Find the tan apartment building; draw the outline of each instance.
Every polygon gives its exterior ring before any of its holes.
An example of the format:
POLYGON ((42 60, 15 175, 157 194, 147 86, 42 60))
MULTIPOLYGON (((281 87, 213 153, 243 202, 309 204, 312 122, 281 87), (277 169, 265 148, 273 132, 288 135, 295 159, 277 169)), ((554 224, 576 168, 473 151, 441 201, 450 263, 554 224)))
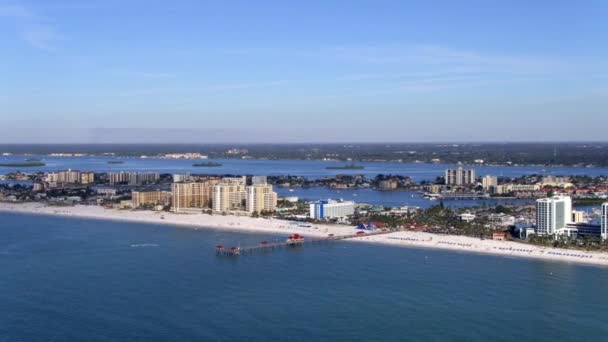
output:
POLYGON ((167 191, 154 190, 156 191, 132 191, 132 204, 135 208, 147 205, 169 205, 171 202, 172 193, 167 191))
POLYGON ((172 211, 177 212, 182 211, 185 209, 198 208, 202 209, 211 207, 213 191, 213 187, 217 182, 217 180, 208 180, 201 182, 194 182, 172 183, 172 211))
POLYGON ((247 208, 245 204, 247 198, 246 187, 246 177, 224 178, 217 184, 213 187, 213 192, 212 203, 213 211, 218 212, 243 211, 247 208))
POLYGON ((83 184, 89 184, 94 183, 94 176, 95 176, 93 172, 82 172, 80 175, 80 183, 83 184))
POLYGON ((276 209, 277 201, 277 193, 273 191, 272 185, 264 184, 255 184, 246 188, 247 197, 246 200, 246 211, 251 214, 256 213, 267 212, 271 212, 276 209))

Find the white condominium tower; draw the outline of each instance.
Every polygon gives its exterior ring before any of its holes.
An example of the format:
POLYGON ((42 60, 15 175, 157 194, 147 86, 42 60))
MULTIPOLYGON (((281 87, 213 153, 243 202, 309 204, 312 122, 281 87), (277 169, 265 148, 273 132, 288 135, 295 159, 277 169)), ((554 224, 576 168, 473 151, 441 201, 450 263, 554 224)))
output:
POLYGON ((498 185, 497 176, 487 175, 482 178, 482 185, 484 190, 487 191, 497 186, 498 185))
POLYGON ((601 214, 602 212, 601 221, 601 235, 602 239, 608 239, 608 202, 605 203, 604 204, 603 202, 601 214))
POLYGON ((475 183, 475 170, 471 169, 466 170, 461 167, 456 168, 458 169, 445 169, 445 185, 470 185, 475 183))
POLYGON ((550 198, 538 199, 536 202, 536 233, 539 235, 553 235, 557 233, 559 229, 565 228, 567 223, 570 223, 572 218, 572 199, 568 196, 555 196, 550 198))

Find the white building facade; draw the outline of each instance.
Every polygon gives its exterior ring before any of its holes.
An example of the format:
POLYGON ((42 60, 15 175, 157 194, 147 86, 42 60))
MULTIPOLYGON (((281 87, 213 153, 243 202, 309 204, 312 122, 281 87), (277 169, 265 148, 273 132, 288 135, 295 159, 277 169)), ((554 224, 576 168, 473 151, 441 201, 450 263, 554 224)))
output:
POLYGON ((461 167, 456 168, 458 169, 449 169, 445 170, 445 185, 457 185, 459 186, 464 185, 470 185, 475 183, 475 170, 471 169, 466 170, 461 167))
POLYGON ((354 215, 355 209, 355 203, 352 201, 339 201, 327 200, 325 201, 321 201, 310 204, 310 217, 314 219, 337 218, 345 218, 349 216, 354 215))
POLYGON ((602 239, 608 239, 608 202, 604 203, 603 203, 602 207, 601 226, 601 235, 602 239))
POLYGON ((540 199, 536 201, 536 234, 541 236, 557 234, 560 229, 566 229, 566 224, 571 223, 572 217, 572 199, 568 196, 553 196, 555 197, 540 199))
POLYGON ((497 176, 487 175, 482 178, 482 185, 484 190, 487 191, 497 186, 498 184, 497 176))

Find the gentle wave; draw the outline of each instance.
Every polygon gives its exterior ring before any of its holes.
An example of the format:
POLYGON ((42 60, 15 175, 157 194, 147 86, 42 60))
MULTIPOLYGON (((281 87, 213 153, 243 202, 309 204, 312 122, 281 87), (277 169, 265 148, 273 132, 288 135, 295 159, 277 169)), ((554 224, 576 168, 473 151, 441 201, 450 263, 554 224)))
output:
POLYGON ((158 247, 158 244, 154 244, 147 243, 143 244, 131 244, 130 247, 158 247))

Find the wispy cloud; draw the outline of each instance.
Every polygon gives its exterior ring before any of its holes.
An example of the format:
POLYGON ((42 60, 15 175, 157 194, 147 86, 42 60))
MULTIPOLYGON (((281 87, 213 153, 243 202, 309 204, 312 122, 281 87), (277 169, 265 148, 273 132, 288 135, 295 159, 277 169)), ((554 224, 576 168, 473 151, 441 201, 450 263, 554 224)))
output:
POLYGON ((13 20, 16 26, 17 30, 23 41, 33 47, 44 50, 55 50, 57 42, 63 39, 63 35, 59 34, 53 25, 49 22, 48 18, 43 17, 28 7, 22 5, 8 4, 0 4, 0 17, 8 18, 13 20))

